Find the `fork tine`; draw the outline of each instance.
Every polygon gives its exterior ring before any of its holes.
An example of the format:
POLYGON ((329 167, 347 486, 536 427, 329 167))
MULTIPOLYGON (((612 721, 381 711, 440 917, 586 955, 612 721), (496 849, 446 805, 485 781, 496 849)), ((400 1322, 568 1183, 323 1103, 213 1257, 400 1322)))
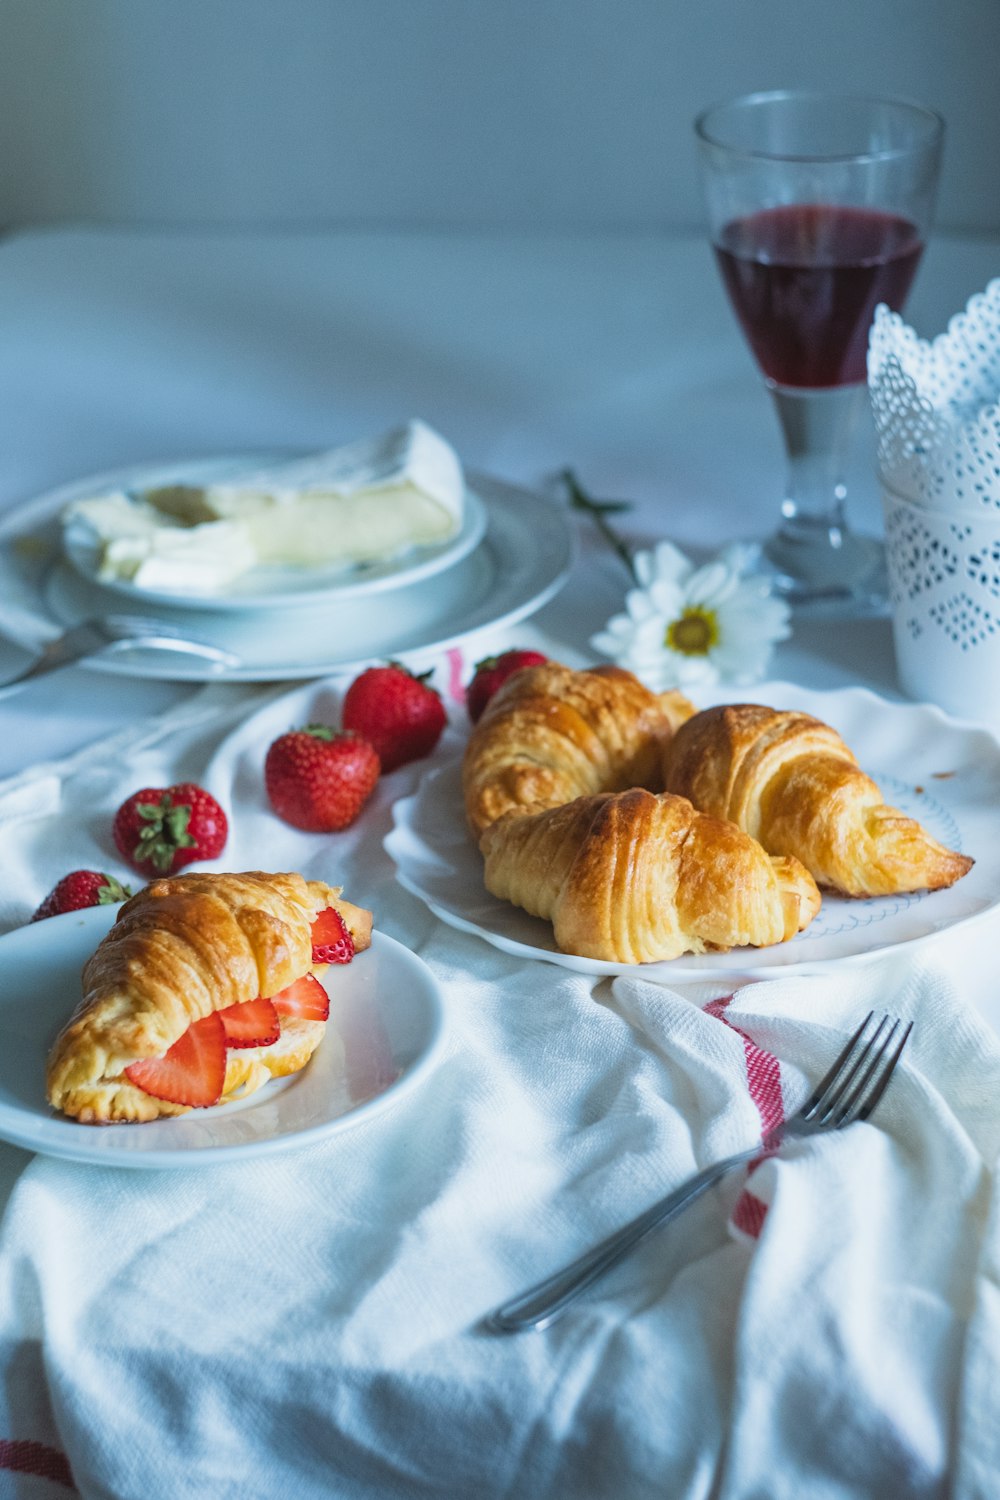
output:
POLYGON ((913 1028, 912 1020, 907 1025, 893 1052, 886 1062, 883 1070, 870 1094, 862 1100, 860 1106, 842 1123, 849 1123, 853 1120, 867 1120, 877 1106, 890 1080, 913 1028))
POLYGON ((886 1036, 880 1040, 883 1031, 891 1018, 885 1015, 857 1067, 854 1071, 859 1072, 860 1062, 870 1058, 867 1066, 861 1076, 848 1092, 846 1087, 841 1089, 836 1100, 832 1102, 828 1112, 833 1118, 833 1123, 838 1126, 848 1122, 854 1109, 864 1097, 868 1087, 884 1059, 901 1025, 900 1020, 892 1018, 892 1024, 886 1036))
POLYGON ((845 1046, 827 1073, 820 1081, 799 1112, 804 1118, 809 1119, 827 1092, 836 1082, 843 1069, 847 1064, 855 1047, 874 1015, 874 1011, 870 1011, 845 1046))

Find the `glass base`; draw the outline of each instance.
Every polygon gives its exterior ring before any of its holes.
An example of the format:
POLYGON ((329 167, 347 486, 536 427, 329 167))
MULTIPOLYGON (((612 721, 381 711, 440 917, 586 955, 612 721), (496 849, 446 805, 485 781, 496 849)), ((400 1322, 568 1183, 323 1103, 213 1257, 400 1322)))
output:
POLYGON ((794 614, 835 618, 888 615, 889 611, 888 584, 883 543, 875 537, 856 534, 845 528, 811 525, 799 518, 768 538, 751 542, 751 572, 767 579, 772 593, 786 600, 794 614))

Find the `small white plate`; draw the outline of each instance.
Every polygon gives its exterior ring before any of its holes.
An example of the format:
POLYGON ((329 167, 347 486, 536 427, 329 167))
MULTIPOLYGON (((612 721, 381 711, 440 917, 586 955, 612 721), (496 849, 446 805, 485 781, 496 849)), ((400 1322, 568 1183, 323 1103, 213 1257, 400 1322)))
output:
POLYGON ((912 946, 995 909, 1000 902, 1000 744, 989 732, 953 721, 931 706, 891 703, 862 688, 819 693, 783 682, 751 688, 739 699, 806 711, 836 727, 889 801, 920 820, 939 841, 976 859, 973 869, 950 889, 857 901, 825 893, 820 913, 806 930, 787 943, 764 948, 695 955, 639 966, 587 959, 556 950, 550 925, 491 895, 484 887, 482 860, 465 825, 459 763, 427 776, 414 796, 395 804, 395 825, 384 844, 397 866, 397 879, 451 926, 474 933, 510 954, 545 960, 592 976, 638 972, 665 983, 740 977, 769 978, 868 960, 891 949, 912 946))
POLYGON ((575 533, 563 506, 486 476, 468 476, 486 516, 485 536, 466 555, 432 575, 348 596, 335 589, 309 608, 216 610, 162 605, 153 610, 144 600, 126 600, 82 576, 62 558, 59 512, 80 484, 36 498, 0 523, 0 616, 5 634, 30 649, 51 636, 53 624, 67 627, 86 617, 109 612, 153 615, 237 656, 241 664, 220 670, 203 661, 170 652, 137 651, 86 661, 88 669, 118 675, 190 681, 264 681, 299 680, 355 670, 385 656, 417 658, 437 653, 479 631, 500 628, 530 616, 555 595, 567 579, 575 553, 575 533))
MULTIPOLYGON (((235 580, 219 593, 207 594, 142 588, 127 580, 99 578, 99 548, 89 527, 79 517, 65 525, 62 539, 65 556, 85 579, 148 612, 151 604, 207 611, 269 610, 312 607, 336 600, 352 599, 419 582, 457 564, 481 543, 486 529, 486 510, 476 494, 466 491, 463 525, 455 537, 434 546, 412 547, 388 560, 366 564, 326 564, 316 567, 260 566, 235 580)), ((155 467, 143 466, 78 482, 62 494, 61 507, 73 501, 116 490, 134 492, 177 483, 210 483, 218 472, 231 476, 233 458, 217 458, 155 467)), ((277 463, 290 455, 270 452, 250 456, 254 467, 277 463)))
POLYGON ((304 1071, 288 1079, 273 1081, 245 1100, 143 1124, 84 1126, 56 1114, 45 1101, 44 1069, 50 1044, 80 999, 81 968, 114 921, 118 908, 103 906, 34 922, 0 937, 0 1025, 5 1039, 0 1054, 0 1139, 45 1155, 109 1166, 148 1168, 192 1166, 274 1153, 324 1139, 370 1118, 408 1093, 439 1061, 444 1045, 444 1011, 441 991, 423 960, 394 940, 376 931, 371 949, 325 974, 332 1010, 326 1036, 304 1071))

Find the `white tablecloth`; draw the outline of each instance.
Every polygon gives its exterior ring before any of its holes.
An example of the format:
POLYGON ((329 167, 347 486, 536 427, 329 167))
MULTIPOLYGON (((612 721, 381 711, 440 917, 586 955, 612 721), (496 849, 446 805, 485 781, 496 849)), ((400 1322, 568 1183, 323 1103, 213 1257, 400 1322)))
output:
MULTIPOLYGON (((397 885, 383 843, 394 799, 459 751, 466 727, 461 705, 432 760, 387 775, 356 825, 333 838, 301 834, 276 820, 261 792, 262 754, 275 727, 336 713, 336 683, 233 699, 213 688, 164 723, 15 784, 0 811, 6 853, 0 900, 5 926, 22 922, 64 868, 108 862, 110 819, 126 791, 194 775, 230 809, 233 831, 216 868, 291 867, 336 882, 375 911, 378 928, 423 955, 447 997, 449 1044, 442 1063, 411 1097, 353 1131, 278 1157, 154 1172, 77 1165, 0 1148, 10 1187, 0 1243, 2 1430, 55 1479, 33 1478, 23 1494, 65 1493, 68 1469, 83 1495, 205 1496, 547 1496, 942 1496, 949 1476, 967 1494, 987 1494, 1000 1454, 993 1418, 997 1357, 995 1166, 1000 1145, 1000 1043, 928 950, 921 959, 749 986, 735 995, 719 984, 672 990, 635 974, 604 982, 499 952, 477 937, 446 929, 397 885), (837 1137, 795 1145, 749 1174, 744 1170, 647 1245, 551 1330, 503 1339, 478 1326, 496 1303, 581 1250, 707 1162, 751 1145, 795 1106, 872 1004, 917 1022, 906 1065, 875 1120, 837 1137)), ((442 661, 438 681, 469 671, 442 661)))
MULTIPOLYGON (((0 1147, 4 1210, 0 1232, 0 1494, 123 1496, 778 1496, 993 1495, 1000 1483, 995 1426, 998 1236, 994 1199, 1000 1060, 992 965, 996 923, 982 923, 902 960, 827 979, 678 994, 635 977, 597 984, 546 964, 526 964, 442 925, 396 884, 382 845, 393 799, 414 785, 425 765, 387 776, 356 830, 319 845, 271 818, 228 735, 276 687, 191 689, 108 678, 76 669, 2 703, 0 927, 15 928, 67 867, 114 861, 108 814, 139 782, 204 777, 234 814, 227 865, 323 869, 427 961, 449 1000, 450 1048, 438 1071, 394 1111, 332 1141, 264 1163, 149 1174, 76 1166, 0 1147), (712 1158, 753 1141, 776 1111, 789 1111, 870 1001, 918 1021, 907 1063, 874 1123, 733 1176, 545 1333, 498 1340, 477 1331, 483 1313, 712 1158)), ((635 495, 628 533, 713 545, 745 523, 748 494, 777 489, 780 467, 767 413, 699 242, 164 238, 65 231, 0 246, 0 301, 9 337, 0 356, 0 403, 8 421, 0 491, 6 509, 57 482, 130 461, 275 443, 326 444, 419 411, 454 439, 470 464, 527 483, 570 461, 598 492, 635 495)), ((819 688, 857 682, 896 696, 887 622, 801 626, 775 657, 775 674, 819 688)), ((621 599, 621 565, 582 528, 582 559, 562 595, 513 636, 575 654, 621 599)), ((926 266, 927 332, 990 277, 996 247, 956 242, 926 266)), ((452 726, 432 765, 459 748, 463 713, 452 701, 452 726)), ((859 522, 878 527, 860 456, 859 522)))

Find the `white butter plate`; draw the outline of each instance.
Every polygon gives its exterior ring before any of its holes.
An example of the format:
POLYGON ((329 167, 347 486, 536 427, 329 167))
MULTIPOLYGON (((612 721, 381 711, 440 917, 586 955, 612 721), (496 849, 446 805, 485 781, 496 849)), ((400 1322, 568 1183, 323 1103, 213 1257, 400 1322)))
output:
POLYGON ((425 1079, 442 1055, 445 1036, 443 994, 421 958, 384 934, 374 933, 372 947, 347 965, 329 969, 324 979, 331 998, 331 1017, 324 1040, 306 1068, 292 1078, 272 1081, 247 1099, 144 1124, 87 1126, 58 1115, 45 1102, 44 1065, 51 1041, 79 1001, 81 967, 113 923, 117 907, 96 907, 24 926, 0 937, 0 1020, 5 1040, 0 1056, 0 1139, 41 1154, 107 1166, 143 1168, 184 1167, 270 1154, 325 1139, 365 1121, 402 1098, 425 1079))
MULTIPOLYGON (((484 515, 484 535, 468 552, 431 574, 348 592, 335 588, 307 607, 221 610, 161 605, 151 610, 148 599, 128 600, 85 577, 63 558, 59 515, 72 491, 91 493, 95 480, 39 497, 0 524, 0 629, 24 646, 39 646, 53 630, 108 611, 153 615, 237 656, 240 664, 222 669, 172 653, 137 652, 88 660, 87 668, 116 675, 191 681, 270 681, 303 679, 356 670, 376 658, 436 653, 478 631, 510 625, 534 613, 560 590, 574 559, 574 533, 564 509, 549 500, 485 476, 468 476, 484 515)), ((123 482, 125 474, 104 476, 105 483, 123 482)))
POLYGON ((550 925, 489 894, 483 885, 482 860, 464 824, 460 764, 448 765, 423 780, 417 794, 396 804, 393 829, 384 841, 402 885, 423 900, 446 924, 473 933, 516 957, 542 959, 592 976, 637 972, 664 983, 808 973, 832 964, 859 963, 893 950, 911 947, 994 910, 1000 902, 1000 743, 987 731, 954 722, 929 705, 891 703, 864 689, 817 692, 782 682, 748 688, 742 695, 718 694, 711 701, 753 701, 806 711, 836 727, 881 788, 887 801, 919 819, 945 845, 975 858, 973 869, 950 889, 857 901, 824 893, 821 911, 811 925, 790 942, 765 948, 695 955, 639 966, 586 959, 556 950, 550 925))
MULTIPOLYGON (((79 517, 70 521, 63 531, 62 542, 66 557, 84 579, 148 612, 150 606, 161 605, 204 612, 304 608, 325 604, 332 596, 344 601, 419 582, 455 565, 481 543, 486 529, 486 510, 474 492, 466 491, 463 525, 456 536, 436 545, 414 546, 388 560, 363 564, 324 564, 314 567, 262 566, 252 569, 215 594, 205 594, 144 588, 124 579, 101 579, 98 572, 100 552, 92 531, 79 517)), ((140 492, 146 489, 180 483, 210 484, 217 474, 230 475, 232 459, 220 458, 157 466, 142 466, 73 484, 60 492, 59 511, 69 502, 116 490, 140 492)), ((254 463, 263 466, 281 461, 289 455, 271 452, 252 456, 254 463)))

